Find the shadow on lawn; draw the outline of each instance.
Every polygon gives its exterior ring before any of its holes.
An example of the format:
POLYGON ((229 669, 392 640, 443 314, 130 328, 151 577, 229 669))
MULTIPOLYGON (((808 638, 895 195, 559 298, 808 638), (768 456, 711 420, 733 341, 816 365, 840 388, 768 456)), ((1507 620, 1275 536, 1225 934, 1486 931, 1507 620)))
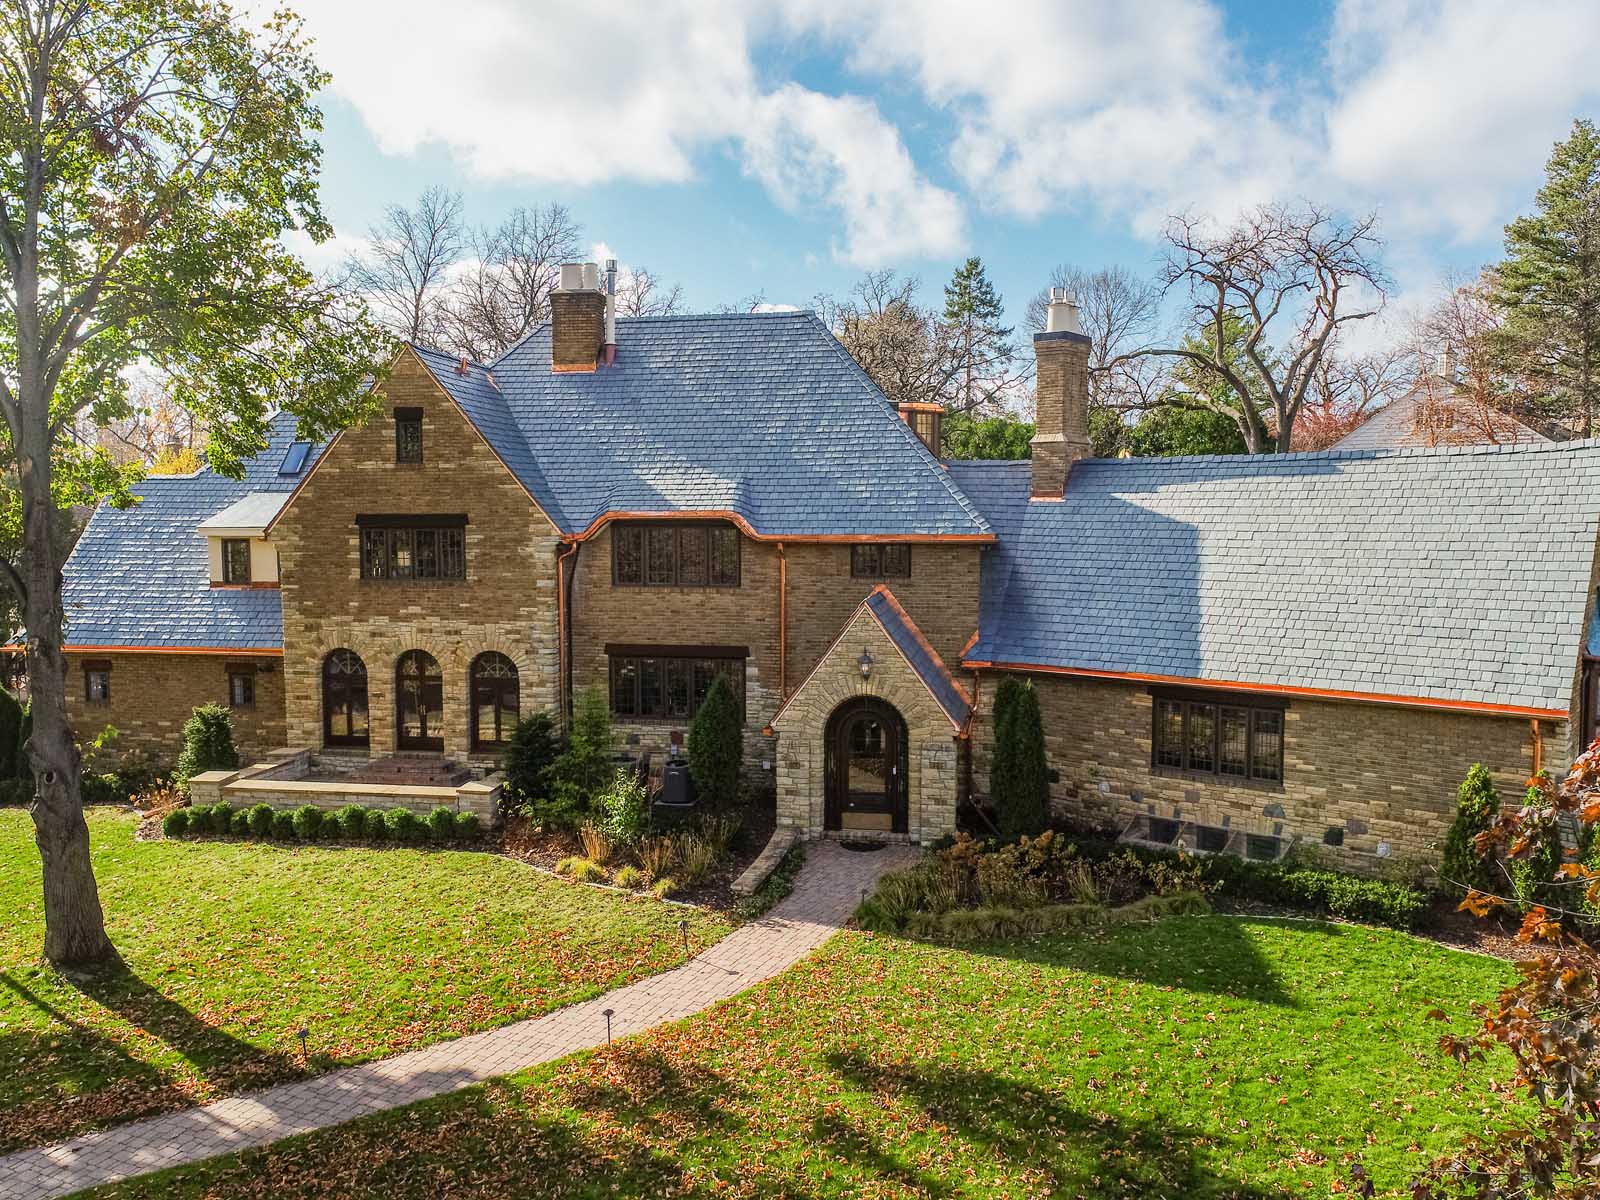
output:
MULTIPOLYGON (((1291 1008, 1298 1005, 1250 934, 1249 923, 1238 918, 1205 916, 1197 917, 1170 917, 1154 922, 1066 933, 1045 937, 959 944, 958 950, 1112 976, 1154 986, 1224 995, 1258 1003, 1291 1008)), ((1330 926, 1317 932, 1338 935, 1338 927, 1330 926)))
MULTIPOLYGON (((1161 1123, 1124 1120, 1107 1113, 1087 1113, 1062 1104, 1029 1083, 986 1072, 929 1063, 879 1063, 853 1052, 828 1055, 829 1064, 847 1081, 885 1103, 910 1101, 935 1121, 977 1144, 989 1156, 1003 1164, 1009 1177, 1042 1177, 1053 1193, 1084 1196, 1199 1196, 1250 1200, 1275 1194, 1214 1174, 1194 1156, 1194 1147, 1204 1136, 1194 1129, 1161 1123)), ((937 1197, 967 1194, 962 1180, 949 1182, 905 1172, 872 1147, 864 1129, 832 1111, 817 1122, 817 1137, 843 1155, 937 1197)))
POLYGON ((193 1084, 163 1065, 136 1057, 129 1048, 141 1033, 157 1040, 185 1062, 197 1077, 224 1093, 255 1089, 307 1073, 291 1055, 264 1050, 208 1023, 154 987, 120 959, 93 973, 61 973, 54 976, 132 1027, 119 1038, 115 1021, 103 1030, 83 1023, 9 973, 0 972, 0 983, 18 999, 49 1017, 54 1026, 25 1030, 0 1040, 0 1062, 19 1065, 26 1074, 18 1101, 0 1122, 0 1150, 14 1149, 194 1104, 193 1084))

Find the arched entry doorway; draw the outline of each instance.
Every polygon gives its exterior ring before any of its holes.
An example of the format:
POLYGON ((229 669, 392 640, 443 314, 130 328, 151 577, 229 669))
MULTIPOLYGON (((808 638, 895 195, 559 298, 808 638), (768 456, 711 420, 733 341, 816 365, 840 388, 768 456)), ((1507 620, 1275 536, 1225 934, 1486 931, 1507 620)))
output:
POLYGON ((324 660, 322 684, 324 728, 324 745, 332 747, 353 747, 366 748, 369 744, 367 669, 362 659, 350 649, 339 648, 329 653, 324 660))
POLYGON ((399 750, 424 751, 442 751, 444 726, 442 711, 442 672, 436 659, 426 651, 414 650, 401 655, 396 665, 396 745, 399 750))
POLYGON ((825 829, 906 833, 908 811, 907 780, 908 749, 905 721, 891 705, 875 697, 860 697, 841 704, 829 718, 825 731, 826 765, 825 829))

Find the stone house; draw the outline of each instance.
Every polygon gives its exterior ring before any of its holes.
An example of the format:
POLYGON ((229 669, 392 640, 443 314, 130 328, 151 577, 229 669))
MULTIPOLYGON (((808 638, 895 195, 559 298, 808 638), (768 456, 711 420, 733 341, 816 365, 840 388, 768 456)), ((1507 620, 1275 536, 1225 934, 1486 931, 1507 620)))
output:
POLYGON ((607 695, 620 744, 661 752, 683 732, 714 677, 728 676, 745 710, 747 777, 774 790, 783 828, 929 841, 951 830, 963 794, 986 791, 992 738, 985 701, 1002 673, 1023 673, 1040 691, 1057 806, 1140 839, 1275 856, 1297 840, 1324 844, 1357 863, 1424 851, 1443 830, 1467 766, 1482 759, 1509 792, 1541 765, 1559 769, 1595 728, 1596 677, 1583 647, 1594 595, 1600 444, 1145 460, 1087 457, 1088 344, 1069 299, 1055 297, 1048 332, 1036 336, 1038 423, 1031 461, 941 463, 935 406, 892 407, 812 313, 614 319, 594 265, 564 267, 550 322, 490 364, 405 345, 383 383, 379 416, 319 446, 300 441, 285 417, 238 482, 209 472, 145 481, 136 507, 96 512, 66 569, 74 721, 84 739, 114 725, 114 747, 171 761, 182 720, 203 699, 231 703, 247 754, 285 747, 346 756, 420 755, 492 763, 517 718, 542 708, 565 714, 585 688, 607 695))

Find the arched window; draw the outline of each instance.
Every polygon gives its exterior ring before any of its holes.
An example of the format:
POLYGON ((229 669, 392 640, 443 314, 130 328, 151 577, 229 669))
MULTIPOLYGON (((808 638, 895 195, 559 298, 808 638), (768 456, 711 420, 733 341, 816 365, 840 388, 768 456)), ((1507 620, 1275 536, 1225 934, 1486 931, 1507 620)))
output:
POLYGON ((324 660, 322 682, 325 745, 365 747, 369 746, 368 689, 367 669, 361 658, 351 650, 341 648, 330 652, 324 660))
POLYGON ((478 750, 492 750, 501 748, 509 741, 519 717, 519 678, 516 666, 507 656, 496 652, 485 652, 474 659, 471 670, 472 726, 473 749, 478 750))
POLYGON ((442 674, 437 660, 426 651, 414 650, 401 655, 396 665, 396 743, 399 750, 442 751, 444 723, 442 713, 442 674))

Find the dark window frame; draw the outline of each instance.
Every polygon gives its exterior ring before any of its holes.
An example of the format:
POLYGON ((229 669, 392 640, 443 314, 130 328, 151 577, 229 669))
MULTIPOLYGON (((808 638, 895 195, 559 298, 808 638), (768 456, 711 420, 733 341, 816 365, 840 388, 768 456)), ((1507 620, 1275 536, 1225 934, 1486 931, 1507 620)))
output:
POLYGON ((1175 775, 1234 785, 1277 790, 1284 787, 1287 701, 1280 698, 1217 692, 1152 689, 1151 748, 1150 766, 1153 774, 1175 775))
POLYGON ((109 660, 92 660, 83 663, 85 702, 92 705, 109 704, 112 699, 112 688, 111 684, 112 664, 109 660), (96 676, 103 676, 102 694, 96 697, 94 681, 96 676))
POLYGON ((462 582, 467 580, 465 530, 469 518, 464 514, 357 514, 356 523, 359 531, 358 546, 360 577, 364 580, 389 583, 409 582, 444 583, 462 582))
POLYGON ((661 522, 617 522, 612 529, 612 584, 616 587, 657 587, 738 589, 742 584, 742 537, 737 527, 723 521, 661 522))
POLYGON ((745 718, 745 661, 750 655, 747 647, 709 646, 655 646, 624 644, 607 644, 607 703, 614 720, 639 723, 684 722, 692 720, 717 673, 727 675, 733 683, 740 709, 741 725, 745 718))
POLYGON ((371 718, 368 668, 359 654, 345 647, 339 647, 324 656, 321 673, 321 700, 323 712, 323 742, 325 746, 370 747, 371 718), (362 732, 356 733, 356 701, 359 697, 362 732), (344 717, 341 723, 336 717, 333 700, 341 701, 337 710, 344 717), (344 665, 336 669, 335 659, 344 665), (335 732, 342 724, 343 732, 335 732))
POLYGON ((397 408, 393 410, 395 426, 395 464, 400 465, 421 465, 424 461, 423 434, 423 408, 397 408))
POLYGON ((911 544, 906 542, 853 543, 850 548, 851 578, 881 580, 911 578, 913 569, 911 544), (903 564, 898 563, 892 566, 889 561, 891 554, 903 564))
POLYGON ((246 664, 227 664, 226 673, 228 685, 228 704, 231 709, 250 709, 256 706, 256 667, 246 664))
POLYGON ((520 672, 511 658, 497 651, 486 651, 475 656, 469 667, 469 715, 472 749, 478 752, 502 751, 510 742, 511 736, 520 718, 520 672), (501 735, 485 739, 480 719, 480 690, 494 690, 493 702, 495 729, 489 732, 501 735), (479 670, 490 665, 495 660, 502 660, 510 670, 510 675, 490 675, 479 670), (504 702, 509 690, 512 701, 508 707, 504 702))
POLYGON ((251 547, 249 538, 220 538, 222 583, 241 585, 252 583, 251 547), (230 550, 243 546, 242 579, 230 557, 230 550))

